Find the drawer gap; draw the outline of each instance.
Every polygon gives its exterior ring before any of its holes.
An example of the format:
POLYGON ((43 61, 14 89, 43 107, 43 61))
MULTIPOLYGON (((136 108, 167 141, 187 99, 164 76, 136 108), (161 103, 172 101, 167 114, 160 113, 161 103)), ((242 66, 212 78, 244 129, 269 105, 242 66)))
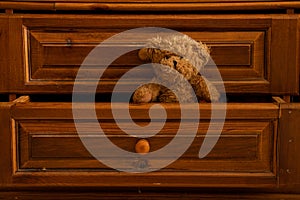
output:
MULTIPOLYGON (((228 94, 226 95, 227 99, 227 103, 268 103, 272 102, 272 96, 270 95, 249 94, 245 95, 241 94, 228 94)), ((33 94, 34 95, 29 95, 30 97, 30 101, 33 102, 72 102, 72 95, 70 94, 59 94, 55 95, 49 94, 41 94, 37 95, 33 94)), ((103 93, 99 94, 95 94, 95 102, 111 102, 111 93, 103 93)), ((3 95, 0 95, 0 99, 7 100, 7 96, 3 95)), ((121 93, 118 95, 128 95, 128 93, 121 93)), ((21 95, 16 96, 20 98, 21 95)), ((297 97, 293 98, 297 100, 297 97)), ((121 102, 125 102, 125 100, 123 101, 119 101, 121 102)), ((123 98, 119 98, 117 99, 121 99, 123 98)))

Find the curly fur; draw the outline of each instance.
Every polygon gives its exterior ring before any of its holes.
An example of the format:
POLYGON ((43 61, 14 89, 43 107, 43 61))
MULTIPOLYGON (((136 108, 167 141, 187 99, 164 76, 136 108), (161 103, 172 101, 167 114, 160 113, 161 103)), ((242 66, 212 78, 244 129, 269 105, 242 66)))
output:
POLYGON ((197 69, 192 65, 191 65, 189 61, 183 58, 177 56, 173 56, 169 58, 163 58, 159 63, 170 67, 176 70, 181 74, 189 81, 193 75, 194 76, 198 74, 198 73, 197 69))
POLYGON ((161 90, 161 85, 153 83, 150 83, 143 85, 136 90, 133 96, 133 102, 138 103, 145 103, 153 101, 157 101, 159 99, 157 99, 161 90))
POLYGON ((220 96, 216 88, 206 79, 199 74, 199 72, 209 60, 210 58, 208 47, 200 42, 199 43, 186 36, 187 35, 181 36, 176 35, 172 37, 169 36, 165 38, 159 37, 154 38, 147 43, 147 48, 144 48, 139 51, 139 59, 146 61, 150 61, 153 63, 158 63, 152 65, 154 70, 155 76, 151 82, 153 82, 140 87, 136 90, 133 96, 133 101, 137 103, 144 103, 153 101, 168 102, 177 102, 179 101, 185 103, 197 102, 194 94, 196 94, 198 100, 204 100, 208 102, 212 101, 214 102, 219 100, 220 96))
POLYGON ((160 50, 161 49, 148 48, 144 48, 140 50, 138 54, 139 58, 144 61, 150 61, 154 63, 160 63, 160 62, 163 58, 168 57, 175 55, 175 54, 168 51, 160 50))
POLYGON ((207 102, 216 102, 220 99, 220 95, 216 88, 204 77, 198 74, 197 75, 191 78, 190 82, 198 98, 198 100, 204 100, 207 102))
MULTIPOLYGON (((158 36, 154 38, 152 38, 146 46, 147 49, 158 49, 162 51, 160 52, 155 52, 162 55, 164 55, 165 58, 167 54, 172 55, 177 55, 181 57, 185 58, 190 61, 192 65, 196 67, 199 71, 206 65, 210 58, 209 50, 207 46, 201 42, 197 42, 191 38, 186 35, 176 35, 172 36, 168 36, 162 37, 158 36)), ((154 60, 151 61, 155 62, 154 60)))

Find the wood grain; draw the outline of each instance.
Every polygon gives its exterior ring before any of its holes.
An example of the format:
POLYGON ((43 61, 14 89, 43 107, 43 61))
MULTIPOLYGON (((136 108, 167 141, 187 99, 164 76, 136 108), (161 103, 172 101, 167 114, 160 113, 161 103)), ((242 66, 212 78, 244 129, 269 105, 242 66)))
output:
POLYGON ((12 124, 9 114, 9 110, 13 103, 2 103, 1 101, 0 106, 0 158, 1 156, 0 163, 0 188, 11 183, 12 178, 12 174, 14 169, 13 165, 15 157, 13 157, 12 152, 13 147, 12 146, 12 135, 8 134, 12 131, 12 124))
MULTIPOLYGON (((75 131, 72 121, 71 103, 26 103, 26 98, 24 102, 16 103, 11 109, 11 116, 19 125, 14 129, 19 133, 18 142, 14 141, 14 146, 20 144, 20 162, 17 170, 12 177, 12 181, 9 185, 20 188, 28 186, 35 187, 103 187, 110 186, 119 187, 124 185, 134 187, 222 187, 263 188, 275 188, 277 183, 276 172, 276 157, 273 140, 276 135, 276 125, 279 115, 278 106, 271 103, 251 103, 247 104, 235 103, 228 104, 227 119, 221 138, 215 149, 206 159, 198 160, 194 157, 197 152, 208 124, 206 119, 210 119, 211 104, 200 104, 202 124, 199 128, 199 133, 191 148, 178 160, 160 172, 155 172, 143 174, 132 174, 112 171, 91 158, 89 154, 84 150, 74 135, 75 131), (71 146, 69 150, 63 151, 65 146, 71 146), (77 166, 82 169, 76 171, 77 166), (69 172, 62 169, 70 169, 69 172)), ((112 118, 108 111, 110 103, 97 103, 96 108, 100 121, 104 119, 104 127, 108 132, 109 137, 117 144, 130 151, 134 151, 136 140, 122 134, 117 127, 107 120, 112 118), (124 137, 129 140, 124 144, 124 137)), ((171 120, 157 137, 149 140, 154 150, 163 146, 174 136, 180 115, 178 104, 162 104, 168 112, 168 119, 171 120)), ((140 119, 140 124, 144 126, 148 123, 148 110, 151 104, 130 105, 131 114, 134 119, 140 119)), ((184 109, 199 109, 192 105, 184 105, 184 109)), ((120 104, 118 109, 124 109, 124 104, 120 104)), ((87 133, 93 135, 92 129, 87 133)))
POLYGON ((8 28, 9 40, 8 39, 9 45, 7 49, 8 51, 8 62, 9 60, 8 71, 9 73, 4 76, 6 76, 5 78, 8 83, 9 81, 9 92, 13 93, 14 92, 10 92, 16 88, 21 88, 25 83, 25 77, 27 76, 25 64, 23 60, 27 59, 23 43, 23 36, 22 19, 13 17, 10 17, 9 20, 8 28), (15 81, 18 80, 20 81, 15 81))
POLYGON ((172 1, 170 0, 165 1, 159 0, 149 2, 148 0, 142 0, 138 2, 125 0, 113 0, 104 2, 97 0, 89 0, 85 1, 79 0, 75 0, 69 3, 61 0, 54 0, 45 2, 37 1, 30 1, 4 1, 0 2, 0 9, 32 10, 74 10, 98 10, 127 11, 167 11, 172 10, 173 12, 180 11, 210 11, 217 10, 221 11, 228 10, 270 10, 285 9, 300 8, 300 3, 296 1, 257 1, 259 0, 252 1, 240 0, 242 1, 234 0, 229 1, 221 0, 208 1, 206 0, 191 0, 187 1, 177 0, 172 1))
POLYGON ((297 29, 298 23, 298 18, 295 16, 289 15, 292 16, 288 21, 285 16, 277 17, 272 21, 273 34, 271 40, 272 45, 271 55, 270 53, 271 58, 270 63, 271 67, 270 80, 278 80, 273 82, 271 91, 274 87, 279 93, 288 94, 286 93, 295 94, 299 94, 299 73, 297 49, 298 49, 297 39, 298 37, 297 29), (286 70, 284 74, 280 69, 279 71, 279 66, 284 66, 286 70), (282 38, 287 38, 292 42, 286 42, 282 43, 282 38), (283 80, 288 80, 285 84, 281 84, 283 80))
MULTIPOLYGON (((294 58, 296 50, 296 30, 297 20, 294 16, 272 15, 197 15, 190 14, 174 15, 115 15, 83 15, 79 17, 75 15, 26 15, 21 18, 16 15, 10 20, 17 25, 10 30, 15 34, 12 49, 18 54, 22 48, 22 41, 25 45, 25 54, 13 59, 16 64, 12 66, 12 74, 16 73, 19 77, 17 82, 11 85, 11 91, 17 93, 70 93, 73 88, 73 81, 80 63, 95 43, 100 41, 116 33, 132 28, 147 26, 166 27, 186 33, 196 39, 203 40, 212 46, 212 55, 219 66, 220 72, 224 79, 226 93, 259 93, 282 94, 294 94, 298 93, 299 76, 294 75, 298 73, 297 63, 294 58), (290 52, 282 56, 277 47, 283 43, 284 48, 288 48, 290 52), (279 38, 289 35, 289 41, 284 41, 279 38), (286 67, 282 67, 285 63, 291 63, 286 67), (18 36, 23 34, 23 40, 18 36), (26 73, 25 77, 19 75, 26 73), (25 69, 17 66, 25 66, 25 69), (287 25, 286 21, 290 21, 287 25)), ((134 51, 117 60, 105 74, 98 88, 98 92, 111 92, 117 79, 134 65, 141 64, 134 51)), ((85 79, 79 83, 86 87, 83 92, 89 91, 90 86, 85 79)), ((93 70, 87 70, 86 75, 94 75, 93 70)), ((223 82, 215 81, 216 86, 220 87, 223 82)), ((151 75, 150 70, 139 74, 151 75)), ((124 90, 133 83, 128 85, 124 84, 124 90)), ((208 66, 206 71, 210 74, 208 66)), ((132 40, 127 42, 131 44, 132 40)))
MULTIPOLYGON (((51 103, 47 103, 31 102, 33 103, 21 104, 17 104, 17 107, 13 108, 11 112, 13 118, 20 119, 34 119, 38 116, 43 119, 73 119, 72 108, 71 103, 55 102, 51 103)), ((227 105, 226 118, 231 119, 273 119, 278 118, 279 114, 278 106, 271 103, 249 103, 245 104, 241 103, 228 103, 227 105)), ((185 104, 180 106, 179 104, 161 104, 166 110, 168 115, 168 119, 180 119, 180 108, 188 112, 189 110, 198 108, 199 107, 201 115, 201 119, 211 119, 211 104, 185 104)), ((131 114, 132 119, 138 119, 149 120, 149 108, 156 104, 151 103, 149 104, 129 104, 129 110, 135 110, 131 114)), ((111 112, 111 103, 95 103, 96 111, 98 119, 113 119, 113 116, 111 112)), ((119 110, 127 110, 127 103, 115 103, 115 108, 119 110)), ((84 111, 85 109, 90 108, 90 104, 84 103, 80 103, 80 110, 84 111)), ((224 105, 220 104, 215 105, 215 109, 221 111, 224 109, 224 105)), ((90 115, 87 113, 83 112, 82 118, 90 119, 90 115)), ((124 115, 118 115, 116 119, 129 119, 124 115)), ((153 110, 161 110, 157 107, 154 107, 153 110)), ((192 117, 188 117, 185 119, 195 119, 192 117)), ((153 118, 154 119, 160 119, 159 117, 153 118)))
POLYGON ((82 199, 91 200, 105 199, 110 200, 119 200, 123 199, 134 200, 171 200, 179 198, 183 200, 197 200, 201 199, 206 200, 206 199, 211 200, 260 200, 258 199, 267 200, 296 200, 300 198, 300 195, 294 194, 271 194, 244 192, 235 191, 231 191, 231 193, 207 192, 200 193, 190 192, 180 192, 176 191, 172 192, 165 192, 162 190, 157 190, 157 192, 146 192, 142 189, 133 188, 130 192, 119 191, 111 192, 59 192, 19 192, 0 192, 0 198, 7 199, 11 200, 11 199, 34 200, 51 200, 55 199, 60 200, 78 200, 82 199))
POLYGON ((300 151, 299 139, 300 127, 299 119, 300 120, 300 103, 286 103, 281 105, 281 116, 279 124, 279 134, 280 132, 279 139, 279 157, 280 181, 280 185, 284 191, 288 191, 299 192, 300 190, 300 172, 299 168, 300 164, 300 160, 298 156, 298 152, 300 151))
MULTIPOLYGON (((29 59, 30 63, 27 64, 31 73, 30 80, 34 81, 39 84, 37 81, 74 81, 76 77, 78 69, 89 54, 94 48, 106 39, 118 33, 116 32, 95 29, 93 30, 80 29, 71 31, 62 29, 60 30, 31 30, 28 34, 30 43, 28 46, 30 52, 29 59)), ((225 83, 229 81, 249 80, 251 79, 256 80, 263 79, 265 70, 264 61, 264 32, 252 32, 242 31, 236 32, 232 31, 228 32, 211 32, 207 31, 203 32, 193 31, 195 32, 183 32, 198 41, 204 42, 211 50, 211 56, 214 62, 209 62, 205 70, 201 71, 211 80, 215 79, 212 66, 218 65, 222 77, 225 83)), ((90 66, 86 70, 85 74, 87 79, 97 80, 98 77, 94 77, 95 70, 100 70, 104 72, 102 80, 118 81, 119 78, 129 70, 144 63, 139 59, 137 50, 125 54, 114 61, 109 68, 105 70, 105 61, 95 59, 94 66, 90 66)), ((135 37, 120 41, 115 41, 114 44, 106 45, 107 51, 112 48, 124 49, 128 46, 133 46, 135 43, 138 49, 145 41, 143 40, 139 41, 139 38, 135 37)), ((137 75, 139 78, 144 79, 150 78, 154 75, 151 68, 149 68, 137 75)))
POLYGON ((5 74, 9 74, 8 69, 8 64, 9 54, 7 50, 8 46, 9 46, 8 41, 8 18, 5 16, 0 16, 0 58, 0 67, 1 71, 0 76, 0 92, 8 92, 9 90, 9 81, 6 80, 5 74))
MULTIPOLYGON (((114 171, 95 160, 83 146, 79 139, 74 126, 71 102, 61 103, 58 95, 56 102, 31 102, 28 95, 11 102, 0 102, 0 199, 125 199, 281 199, 300 199, 299 195, 294 195, 290 193, 300 193, 299 131, 300 103, 291 103, 299 93, 299 14, 300 1, 246 0, 142 0, 138 1, 122 0, 73 0, 69 3, 65 0, 5 0, 0 2, 1 15, 0 20, 0 93, 13 100, 21 94, 71 94, 73 87, 73 82, 80 64, 84 58, 96 44, 115 34, 132 28, 152 26, 170 28, 186 34, 197 40, 205 41, 212 48, 212 56, 220 70, 228 93, 282 95, 285 100, 275 97, 275 103, 267 102, 248 102, 228 103, 226 120, 221 137, 212 152, 206 158, 199 160, 197 155, 211 117, 212 104, 183 105, 183 110, 199 109, 201 113, 200 125, 195 139, 191 146, 180 159, 160 171, 143 174, 132 174, 114 171), (111 189, 123 188, 116 192, 111 189), (42 14, 45 10, 49 14, 42 14), (40 192, 33 192, 36 188, 40 192), (194 192, 189 193, 194 188, 194 192)), ((114 123, 109 102, 95 104, 97 116, 112 142, 126 150, 133 152, 138 139, 126 134, 114 123)), ((177 130, 181 114, 179 104, 161 104, 167 111, 167 123, 157 135, 149 139, 150 150, 154 151, 161 148, 171 141, 177 130)), ((137 51, 132 51, 116 60, 106 72, 97 92, 109 92, 118 78, 132 67, 141 63, 136 56, 137 51)), ((149 108, 155 104, 139 105, 129 104, 130 113, 135 122, 143 126, 149 123, 149 108)), ((96 138, 93 127, 87 124, 87 135, 91 140, 96 138)), ((116 117, 130 128, 126 116, 120 115, 116 117)), ((83 114, 88 105, 82 102, 80 110, 83 114)), ((144 74, 151 76, 151 70, 140 72, 140 78, 144 74)), ((139 38, 137 36, 124 45, 130 45, 139 38)), ((126 109, 123 102, 116 106, 121 110, 126 109)), ((195 118, 189 117, 189 123, 199 123, 195 118)), ((82 85, 88 86, 88 81, 82 80, 82 85)), ((93 70, 88 70, 86 74, 93 75, 93 70)), ((82 117, 88 119, 91 117, 87 114, 82 117)), ((113 44, 119 48, 121 44, 113 44)))
MULTIPOLYGON (((197 135, 193 143, 180 159, 166 168, 174 171, 178 170, 209 171, 253 171, 262 172, 272 170, 270 165, 273 152, 268 150, 272 149, 273 133, 273 125, 268 121, 263 121, 259 122, 249 121, 232 120, 227 122, 224 126, 221 137, 214 149, 208 156, 201 160, 198 157, 198 152, 205 136, 209 123, 205 122, 200 123, 197 135), (213 164, 218 162, 218 165, 213 164)), ((19 135, 20 153, 20 170, 35 170, 39 171, 43 168, 59 170, 68 168, 73 169, 86 169, 107 168, 95 160, 86 150, 82 145, 72 121, 44 121, 28 120, 24 122, 17 122, 19 132, 15 134, 19 135)), ((138 137, 129 136, 119 129, 115 123, 105 122, 100 124, 107 137, 118 147, 130 152, 134 152, 135 146, 138 141, 138 137)), ((150 148, 152 152, 161 149, 173 139, 178 130, 179 122, 167 122, 164 127, 158 134, 153 137, 149 138, 150 148)), ((86 124, 86 135, 82 137, 88 138, 91 145, 97 146, 97 144, 104 142, 101 136, 97 136, 90 124, 86 124)), ((109 154, 103 156, 113 159, 120 159, 109 154)), ((167 158, 167 156, 157 156, 157 161, 167 158)), ((189 137, 191 130, 186 130, 186 137, 189 137)), ((139 122, 138 125, 144 125, 148 123, 139 122)), ((188 127, 193 124, 186 122, 188 127)), ((150 166, 156 163, 149 163, 150 166)))

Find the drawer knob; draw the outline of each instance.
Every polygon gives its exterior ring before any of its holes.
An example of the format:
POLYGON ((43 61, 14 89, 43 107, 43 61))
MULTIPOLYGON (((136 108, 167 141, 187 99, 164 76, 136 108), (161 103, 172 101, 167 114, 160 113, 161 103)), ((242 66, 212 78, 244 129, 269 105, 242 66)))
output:
POLYGON ((149 142, 145 139, 142 139, 138 141, 135 146, 135 150, 137 153, 144 154, 149 152, 150 150, 150 146, 149 142))

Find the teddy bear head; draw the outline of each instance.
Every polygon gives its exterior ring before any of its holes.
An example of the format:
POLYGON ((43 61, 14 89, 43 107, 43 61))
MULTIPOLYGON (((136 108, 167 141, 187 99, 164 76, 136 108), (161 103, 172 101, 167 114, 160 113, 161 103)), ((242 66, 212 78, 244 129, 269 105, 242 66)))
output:
POLYGON ((138 55, 141 60, 151 62, 155 76, 152 83, 149 83, 138 88, 133 95, 133 101, 139 103, 144 103, 153 101, 168 102, 196 102, 197 98, 193 95, 195 91, 197 96, 206 101, 216 100, 220 97, 217 91, 209 82, 209 81, 200 75, 200 71, 209 60, 210 56, 208 47, 200 42, 197 42, 185 35, 175 35, 173 36, 152 38, 144 48, 140 50, 138 55), (210 96, 210 91, 213 91, 214 96, 210 96))
POLYGON ((151 39, 146 45, 146 47, 140 50, 138 55, 141 60, 146 61, 150 61, 154 63, 159 63, 164 58, 168 58, 172 56, 178 56, 186 59, 199 71, 207 64, 210 58, 210 52, 208 47, 204 44, 196 41, 192 39, 186 35, 173 35, 175 36, 156 37, 151 39))

